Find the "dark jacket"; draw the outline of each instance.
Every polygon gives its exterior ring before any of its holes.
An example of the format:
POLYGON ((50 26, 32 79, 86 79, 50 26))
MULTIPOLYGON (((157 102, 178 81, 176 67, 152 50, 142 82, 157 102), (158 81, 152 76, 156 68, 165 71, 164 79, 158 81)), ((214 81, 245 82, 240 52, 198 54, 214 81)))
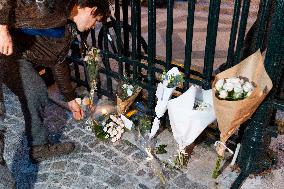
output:
MULTIPOLYGON (((50 67, 52 69, 55 80, 64 96, 67 102, 75 99, 74 89, 71 84, 69 67, 66 61, 64 60, 68 54, 72 39, 72 33, 68 24, 67 26, 67 20, 69 16, 72 4, 68 1, 64 0, 60 1, 56 0, 52 0, 54 3, 50 7, 46 4, 38 5, 35 0, 18 0, 14 1, 6 0, 0 0, 0 23, 9 25, 11 35, 12 35, 14 47, 14 54, 12 55, 15 59, 24 58, 36 64, 42 65, 46 67, 50 67), (65 36, 61 38, 53 38, 41 36, 30 36, 23 34, 17 32, 17 28, 32 28, 36 29, 60 27, 65 27, 65 36), (15 13, 14 18, 12 13, 15 13)), ((47 2, 51 0, 45 0, 42 2, 47 2)), ((0 56, 1 59, 6 57, 0 56)))
POLYGON ((41 29, 42 28, 52 28, 64 25, 67 23, 67 19, 69 15, 69 9, 71 0, 0 0, 0 24, 5 24, 15 28, 27 28, 25 27, 41 29))

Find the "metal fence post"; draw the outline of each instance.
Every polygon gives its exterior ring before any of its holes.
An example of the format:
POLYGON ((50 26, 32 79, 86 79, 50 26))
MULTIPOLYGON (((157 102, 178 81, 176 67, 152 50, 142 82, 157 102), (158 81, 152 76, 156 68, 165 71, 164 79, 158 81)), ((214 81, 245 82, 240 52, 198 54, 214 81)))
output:
POLYGON ((270 119, 273 113, 275 96, 279 85, 283 69, 284 51, 284 0, 277 0, 275 7, 275 12, 272 21, 272 27, 270 32, 269 41, 267 52, 265 59, 265 66, 268 73, 272 80, 274 86, 268 96, 258 109, 252 118, 252 119, 247 122, 242 142, 242 145, 238 159, 238 163, 241 169, 241 173, 231 187, 232 189, 239 188, 243 181, 249 174, 254 173, 259 173, 271 166, 271 161, 267 157, 266 153, 270 142, 270 137, 267 132, 267 128, 270 123, 270 119))

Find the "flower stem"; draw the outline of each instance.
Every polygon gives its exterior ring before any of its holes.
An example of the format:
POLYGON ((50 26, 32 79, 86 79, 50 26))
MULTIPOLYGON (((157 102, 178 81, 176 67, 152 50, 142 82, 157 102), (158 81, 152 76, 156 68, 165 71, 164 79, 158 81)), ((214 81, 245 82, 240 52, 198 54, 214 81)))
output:
POLYGON ((221 167, 221 163, 223 159, 223 157, 219 155, 218 156, 218 157, 216 161, 215 167, 212 174, 212 178, 216 179, 219 175, 220 171, 219 173, 221 167))

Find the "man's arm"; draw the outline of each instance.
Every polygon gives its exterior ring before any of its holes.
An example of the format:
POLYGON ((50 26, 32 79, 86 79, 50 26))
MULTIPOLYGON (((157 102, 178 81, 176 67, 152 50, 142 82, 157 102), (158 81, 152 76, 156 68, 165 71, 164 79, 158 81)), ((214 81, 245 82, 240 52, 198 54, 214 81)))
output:
POLYGON ((12 41, 8 28, 11 22, 13 13, 14 11, 13 2, 15 2, 16 1, 8 0, 0 0, 0 53, 6 55, 11 55, 13 52, 13 48, 12 41))
POLYGON ((73 117, 77 120, 79 120, 83 118, 83 111, 80 106, 75 100, 75 91, 72 85, 71 86, 70 74, 70 70, 67 62, 66 61, 62 61, 64 62, 59 63, 52 67, 53 74, 56 82, 61 92, 64 96, 67 102, 68 102, 68 106, 72 113, 73 113, 73 117))

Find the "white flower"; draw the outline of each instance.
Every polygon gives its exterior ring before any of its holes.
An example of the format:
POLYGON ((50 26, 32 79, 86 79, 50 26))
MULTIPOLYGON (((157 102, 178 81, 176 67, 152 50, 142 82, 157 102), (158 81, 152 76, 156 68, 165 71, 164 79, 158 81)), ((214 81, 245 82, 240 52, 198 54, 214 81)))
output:
POLYGON ((225 82, 236 84, 240 84, 241 82, 239 78, 237 77, 233 77, 225 80, 227 81, 225 82))
POLYGON ((126 89, 127 88, 127 84, 123 84, 122 87, 122 88, 126 89))
POLYGON ((106 131, 110 134, 112 133, 112 129, 111 128, 106 131))
POLYGON ((107 132, 108 128, 107 130, 107 126, 106 128, 105 126, 103 130, 106 132, 107 132))
POLYGON ((127 94, 128 96, 132 96, 133 92, 132 90, 128 88, 127 90, 127 94))
POLYGON ((249 97, 252 93, 252 91, 249 91, 246 95, 246 97, 249 97))
POLYGON ((223 89, 228 92, 232 91, 234 88, 234 84, 229 82, 227 82, 223 85, 223 89))
POLYGON ((121 129, 121 133, 124 133, 124 129, 121 129))
POLYGON ((118 131, 117 133, 117 130, 113 130, 112 134, 113 132, 113 135, 117 135, 118 131))
POLYGON ((245 82, 243 86, 243 88, 245 92, 249 92, 253 90, 254 89, 253 85, 249 82, 245 82))
POLYGON ((242 93, 234 93, 233 96, 235 99, 240 99, 242 97, 242 93))
POLYGON ((219 97, 223 99, 227 98, 228 94, 228 92, 224 90, 221 90, 219 94, 219 97))
POLYGON ((234 89, 235 94, 236 93, 241 93, 239 94, 243 93, 243 87, 242 89, 241 85, 237 86, 235 86, 234 89))
POLYGON ((240 79, 240 84, 243 85, 244 83, 244 79, 240 79))
POLYGON ((224 84, 224 79, 220 79, 222 80, 218 80, 215 85, 216 90, 219 90, 217 91, 221 90, 224 84))
POLYGON ((121 133, 118 133, 116 137, 117 140, 121 138, 121 133))
POLYGON ((115 137, 111 139, 111 142, 114 142, 112 143, 116 142, 116 138, 115 137))

